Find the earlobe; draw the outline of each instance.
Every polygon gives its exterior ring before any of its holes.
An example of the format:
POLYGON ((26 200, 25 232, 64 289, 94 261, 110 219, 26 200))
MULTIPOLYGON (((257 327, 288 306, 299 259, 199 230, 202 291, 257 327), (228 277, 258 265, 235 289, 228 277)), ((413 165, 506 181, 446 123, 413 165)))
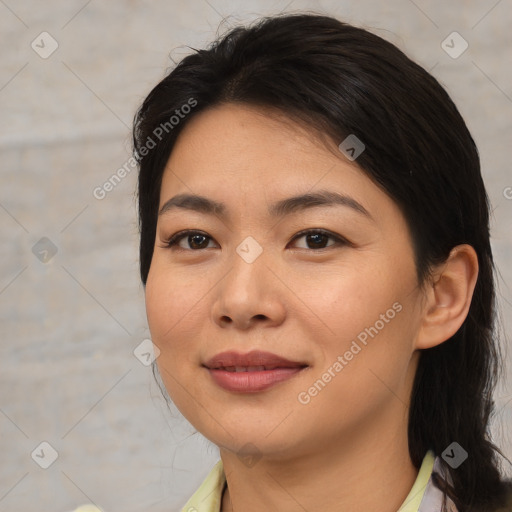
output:
POLYGON ((467 244, 463 244, 453 248, 446 261, 435 270, 432 281, 427 285, 426 296, 420 327, 416 341, 415 349, 425 349, 439 345, 454 335, 462 325, 468 314, 478 275, 478 257, 473 247, 467 244))

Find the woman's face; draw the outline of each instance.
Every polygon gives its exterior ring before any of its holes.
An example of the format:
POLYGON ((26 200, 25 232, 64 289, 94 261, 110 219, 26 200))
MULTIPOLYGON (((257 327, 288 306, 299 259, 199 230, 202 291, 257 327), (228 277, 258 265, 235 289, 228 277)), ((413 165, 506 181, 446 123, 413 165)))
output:
POLYGON ((244 452, 249 445, 258 454, 283 458, 354 440, 368 425, 385 417, 406 423, 408 400, 417 363, 416 337, 419 330, 423 297, 417 283, 413 251, 406 222, 397 205, 345 156, 328 150, 307 129, 254 108, 229 104, 199 113, 181 133, 165 170, 162 183, 154 253, 146 287, 146 308, 152 340, 161 352, 156 362, 170 397, 192 425, 214 443, 232 452, 244 452), (172 246, 165 245, 172 236, 185 230, 199 231, 178 238, 172 246), (168 201, 183 194, 203 197, 204 201, 192 200, 168 201), (324 194, 315 200, 290 198, 314 194, 324 194), (235 352, 241 359, 229 359, 224 352, 235 352), (271 353, 258 358, 254 351, 271 353), (223 205, 212 210, 210 202, 223 205))

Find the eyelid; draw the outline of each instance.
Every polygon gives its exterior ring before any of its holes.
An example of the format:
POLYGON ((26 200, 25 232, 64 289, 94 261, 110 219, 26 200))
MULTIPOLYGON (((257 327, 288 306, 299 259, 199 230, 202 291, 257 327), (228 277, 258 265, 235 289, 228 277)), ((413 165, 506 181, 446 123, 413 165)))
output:
MULTIPOLYGON (((296 248, 294 249, 304 250, 308 252, 322 252, 330 248, 346 245, 353 247, 354 245, 348 240, 340 235, 331 232, 322 228, 307 228, 295 234, 288 244, 295 241, 297 239, 310 234, 321 234, 329 237, 335 240, 335 243, 329 246, 315 249, 305 248, 296 248)), ((199 252, 205 249, 183 249, 177 245, 181 240, 187 236, 194 235, 201 235, 211 240, 215 240, 205 232, 200 230, 186 229, 176 233, 164 240, 164 244, 160 247, 180 251, 195 252, 199 252)))
POLYGON ((177 247, 177 245, 181 240, 187 236, 194 235, 201 235, 212 240, 215 240, 211 236, 200 230, 186 229, 178 232, 166 238, 163 242, 164 244, 161 248, 167 248, 175 250, 179 250, 193 252, 198 252, 203 249, 198 250, 188 249, 184 249, 180 247, 177 247))
POLYGON ((303 249, 312 252, 319 252, 324 251, 330 248, 342 245, 346 245, 353 246, 351 242, 345 238, 328 230, 321 228, 308 228, 301 231, 294 235, 294 236, 290 242, 292 242, 299 238, 312 233, 317 234, 321 234, 329 237, 335 240, 337 242, 330 246, 324 248, 314 249, 303 249))

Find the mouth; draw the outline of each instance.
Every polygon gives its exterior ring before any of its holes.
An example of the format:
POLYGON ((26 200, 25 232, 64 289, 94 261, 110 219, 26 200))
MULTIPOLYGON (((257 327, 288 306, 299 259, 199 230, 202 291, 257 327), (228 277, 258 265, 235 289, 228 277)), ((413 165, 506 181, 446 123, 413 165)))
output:
POLYGON ((221 366, 216 368, 209 368, 216 370, 224 370, 230 372, 234 372, 238 373, 243 372, 249 372, 268 371, 273 370, 281 367, 277 366, 260 365, 262 366, 229 366, 225 367, 221 366))
POLYGON ((203 365, 209 372, 215 384, 228 391, 246 393, 251 393, 263 391, 294 376, 309 366, 305 363, 290 360, 269 352, 254 351, 244 354, 233 352, 223 352, 213 357, 203 365))

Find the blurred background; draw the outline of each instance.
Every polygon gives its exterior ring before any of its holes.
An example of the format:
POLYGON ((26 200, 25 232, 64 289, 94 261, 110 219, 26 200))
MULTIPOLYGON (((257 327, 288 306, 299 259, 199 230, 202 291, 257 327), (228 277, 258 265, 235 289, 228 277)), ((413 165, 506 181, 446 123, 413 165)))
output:
POLYGON ((69 1, 0 0, 1 63, 0 68, 0 232, 0 512, 68 511, 84 503, 93 503, 107 512, 178 511, 219 458, 217 449, 196 432, 172 406, 168 410, 151 373, 143 288, 139 282, 135 198, 136 169, 130 165, 130 128, 135 110, 150 90, 177 61, 233 26, 266 15, 307 10, 330 15, 368 29, 391 41, 433 74, 446 87, 466 121, 480 151, 484 177, 493 208, 493 248, 500 273, 499 294, 504 327, 507 376, 496 392, 497 413, 492 427, 496 444, 512 459, 512 361, 506 345, 512 331, 512 174, 510 170, 510 145, 512 135, 512 0, 487 0, 456 2, 413 0, 309 0, 249 0, 242 3, 225 0, 154 0, 69 1), (106 182, 115 174, 123 177, 113 187, 106 182))

